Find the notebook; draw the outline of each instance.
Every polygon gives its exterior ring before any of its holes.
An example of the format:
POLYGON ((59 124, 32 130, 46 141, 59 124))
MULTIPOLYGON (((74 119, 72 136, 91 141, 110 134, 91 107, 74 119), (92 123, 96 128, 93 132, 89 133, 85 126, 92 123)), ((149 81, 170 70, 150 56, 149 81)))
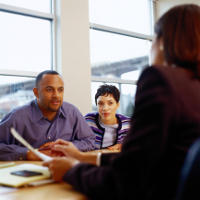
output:
POLYGON ((51 177, 51 175, 49 169, 46 167, 41 166, 32 164, 20 164, 22 165, 18 165, 4 168, 0 169, 0 185, 4 185, 12 187, 19 187, 27 184, 31 182, 40 180, 45 179, 50 179, 51 177), (11 172, 22 171, 22 170, 26 170, 30 171, 39 172, 43 174, 41 175, 27 177, 24 177, 11 174, 11 172))

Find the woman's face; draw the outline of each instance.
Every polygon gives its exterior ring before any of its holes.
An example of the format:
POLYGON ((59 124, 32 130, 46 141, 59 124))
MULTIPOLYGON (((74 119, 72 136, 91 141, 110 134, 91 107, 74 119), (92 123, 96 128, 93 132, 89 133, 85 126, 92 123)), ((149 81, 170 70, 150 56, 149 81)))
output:
POLYGON ((97 100, 97 108, 102 122, 107 125, 112 125, 117 123, 117 120, 115 115, 117 110, 119 107, 119 102, 117 103, 113 96, 109 94, 104 96, 99 96, 97 100))
POLYGON ((155 36, 152 42, 151 51, 151 65, 161 66, 165 66, 166 64, 164 58, 164 49, 163 45, 162 38, 158 39, 155 37, 157 36, 155 36))

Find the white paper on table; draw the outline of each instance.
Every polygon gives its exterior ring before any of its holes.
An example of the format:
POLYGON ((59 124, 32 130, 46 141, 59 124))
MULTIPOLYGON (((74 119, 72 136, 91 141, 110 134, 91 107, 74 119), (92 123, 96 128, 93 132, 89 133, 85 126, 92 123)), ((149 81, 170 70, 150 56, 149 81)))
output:
POLYGON ((27 184, 30 186, 37 186, 51 183, 56 182, 52 179, 45 179, 43 180, 34 181, 27 184))
POLYGON ((39 169, 37 170, 48 170, 48 167, 41 166, 39 165, 24 163, 25 164, 21 164, 20 166, 26 168, 26 170, 31 170, 31 171, 35 169, 35 170, 39 169))
POLYGON ((0 168, 11 167, 9 166, 14 166, 16 164, 13 162, 8 162, 10 163, 0 164, 0 168))

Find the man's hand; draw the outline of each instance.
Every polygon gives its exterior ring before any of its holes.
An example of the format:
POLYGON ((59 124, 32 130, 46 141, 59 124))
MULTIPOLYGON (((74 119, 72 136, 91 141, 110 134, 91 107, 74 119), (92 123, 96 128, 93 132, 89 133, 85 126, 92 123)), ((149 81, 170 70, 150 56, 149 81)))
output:
MULTIPOLYGON (((51 149, 50 145, 55 142, 52 141, 47 143, 46 143, 40 146, 38 150, 39 152, 51 157, 60 157, 65 155, 61 152, 56 152, 51 149)), ((36 161, 41 161, 41 159, 32 152, 33 151, 28 150, 27 155, 27 160, 36 161)))
POLYGON ((50 147, 50 145, 54 142, 53 141, 45 143, 39 147, 38 151, 48 156, 52 156, 52 151, 50 147))
POLYGON ((58 152, 62 153, 69 159, 75 159, 82 162, 90 163, 94 165, 96 165, 97 154, 91 154, 82 152, 77 149, 72 142, 61 140, 63 139, 59 139, 50 145, 50 147, 54 152, 58 152))
POLYGON ((55 152, 55 151, 51 149, 51 144, 55 143, 52 141, 47 143, 46 143, 40 146, 38 150, 40 152, 48 156, 53 157, 60 157, 65 155, 61 152, 55 152))
POLYGON ((113 146, 107 147, 108 149, 113 150, 121 150, 122 146, 122 144, 116 144, 113 146))
POLYGON ((39 149, 42 148, 40 149, 45 148, 49 147, 53 142, 54 144, 54 141, 50 141, 50 142, 45 143, 39 147, 39 149))
POLYGON ((68 157, 72 157, 78 160, 82 160, 81 159, 83 153, 76 148, 73 144, 72 142, 61 140, 63 139, 59 139, 57 140, 53 143, 50 146, 51 149, 55 152, 59 152, 63 154, 68 157))
POLYGON ((71 158, 61 157, 63 158, 53 158, 53 160, 42 163, 44 164, 42 165, 48 167, 51 173, 53 179, 57 182, 61 182, 65 173, 75 165, 79 163, 80 162, 75 159, 71 158))
POLYGON ((32 151, 28 150, 27 153, 27 160, 34 161, 42 161, 39 157, 35 155, 32 151))

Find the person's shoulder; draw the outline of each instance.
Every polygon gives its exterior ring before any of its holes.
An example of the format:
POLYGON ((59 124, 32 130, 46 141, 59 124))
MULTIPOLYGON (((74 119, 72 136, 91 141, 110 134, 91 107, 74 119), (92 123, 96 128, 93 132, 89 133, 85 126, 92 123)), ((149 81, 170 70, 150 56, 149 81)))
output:
POLYGON ((131 118, 127 116, 120 114, 115 114, 121 119, 122 123, 124 121, 130 122, 131 118))
POLYGON ((140 78, 141 77, 153 75, 154 75, 158 76, 156 75, 161 74, 164 72, 163 69, 165 67, 153 66, 149 66, 145 68, 141 74, 140 78))
POLYGON ((143 71, 141 75, 142 77, 142 75, 145 76, 150 76, 159 77, 157 78, 161 77, 163 78, 172 77, 172 74, 179 74, 179 68, 175 68, 167 66, 153 66, 155 65, 147 67, 143 70, 143 71))
POLYGON ((83 117, 87 119, 88 118, 95 118, 98 113, 99 112, 90 112, 92 113, 88 113, 83 117))
POLYGON ((69 116, 73 117, 77 116, 75 117, 80 116, 82 115, 78 108, 74 105, 68 102, 64 101, 63 102, 63 103, 61 107, 61 109, 65 116, 69 116))
POLYGON ((131 118, 130 117, 119 114, 116 114, 116 115, 118 119, 118 121, 121 127, 122 128, 120 129, 125 131, 129 129, 130 128, 131 118))
POLYGON ((141 74, 139 78, 137 84, 139 89, 140 88, 144 86, 152 87, 157 86, 162 86, 168 87, 168 86, 173 80, 175 75, 178 76, 178 72, 175 68, 160 66, 150 66, 146 68, 145 68, 141 74))
POLYGON ((33 106, 34 102, 34 101, 35 100, 31 101, 21 106, 19 106, 15 108, 13 108, 10 112, 10 113, 15 114, 16 113, 17 114, 21 114, 22 112, 22 114, 30 111, 32 106, 33 106))
POLYGON ((99 128, 97 126, 98 120, 97 116, 98 118, 98 112, 93 112, 91 113, 87 113, 84 117, 84 118, 90 127, 92 127, 99 128))
POLYGON ((31 101, 26 104, 15 108, 14 108, 5 115, 1 121, 3 122, 4 121, 9 119, 10 120, 21 120, 19 121, 23 120, 23 118, 29 117, 31 112, 31 108, 34 101, 31 101))
POLYGON ((69 109, 73 110, 77 110, 78 108, 74 105, 68 102, 64 101, 63 100, 62 108, 65 109, 69 110, 69 109))

